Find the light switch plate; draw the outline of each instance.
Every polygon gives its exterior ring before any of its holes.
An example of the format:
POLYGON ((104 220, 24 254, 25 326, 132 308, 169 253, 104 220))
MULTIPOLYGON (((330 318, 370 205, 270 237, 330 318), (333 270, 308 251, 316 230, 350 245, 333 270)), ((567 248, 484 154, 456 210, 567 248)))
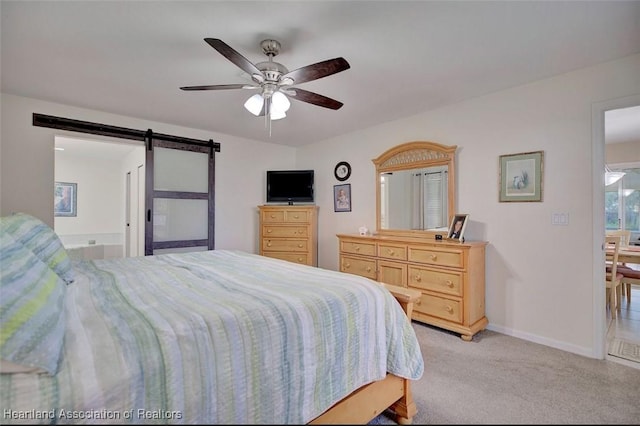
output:
POLYGON ((567 226, 568 226, 569 222, 569 214, 567 213, 553 213, 552 216, 552 225, 567 226))

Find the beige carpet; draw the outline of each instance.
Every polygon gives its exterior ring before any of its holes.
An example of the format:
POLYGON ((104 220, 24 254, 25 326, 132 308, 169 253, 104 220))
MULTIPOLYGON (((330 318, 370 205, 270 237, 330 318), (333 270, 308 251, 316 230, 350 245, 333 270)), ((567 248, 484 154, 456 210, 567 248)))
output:
MULTIPOLYGON (((637 391, 640 387, 640 369, 611 361, 593 359, 488 330, 476 334, 471 342, 465 342, 455 333, 413 322, 425 363, 425 371, 422 378, 412 383, 412 391, 418 412, 413 421, 413 425, 434 424, 438 425, 515 424, 593 424, 607 425, 640 424, 640 408, 637 391)), ((369 424, 395 425, 394 417, 386 411, 369 424)))
POLYGON ((608 346, 608 354, 617 357, 626 359, 632 361, 636 362, 640 362, 640 344, 626 340, 618 338, 614 338, 612 342, 608 346))

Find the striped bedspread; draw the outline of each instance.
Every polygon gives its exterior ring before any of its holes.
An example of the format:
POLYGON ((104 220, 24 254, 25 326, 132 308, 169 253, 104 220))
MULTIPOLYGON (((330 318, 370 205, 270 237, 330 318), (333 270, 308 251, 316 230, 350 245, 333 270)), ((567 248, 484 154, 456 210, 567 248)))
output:
POLYGON ((360 386, 383 378, 387 371, 406 378, 419 379, 423 372, 423 361, 413 328, 389 291, 365 278, 235 251, 219 250, 132 258, 73 262, 77 280, 67 287, 65 341, 59 373, 53 377, 46 374, 3 374, 0 378, 0 423, 190 423, 275 424, 308 422, 360 386))

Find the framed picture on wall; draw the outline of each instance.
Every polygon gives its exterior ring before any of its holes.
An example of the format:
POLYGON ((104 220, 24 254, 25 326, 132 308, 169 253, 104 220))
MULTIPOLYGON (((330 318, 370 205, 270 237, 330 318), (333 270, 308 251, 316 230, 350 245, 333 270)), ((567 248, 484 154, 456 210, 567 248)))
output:
POLYGON ((61 217, 77 217, 77 183, 61 182, 55 182, 54 197, 54 216, 61 217))
POLYGON ((543 151, 536 151, 516 154, 504 155, 499 156, 499 180, 500 184, 499 197, 499 202, 538 202, 542 201, 543 186, 543 159, 544 155, 543 151))
POLYGON ((334 185, 334 212, 351 212, 351 197, 350 184, 343 184, 341 185, 334 185))

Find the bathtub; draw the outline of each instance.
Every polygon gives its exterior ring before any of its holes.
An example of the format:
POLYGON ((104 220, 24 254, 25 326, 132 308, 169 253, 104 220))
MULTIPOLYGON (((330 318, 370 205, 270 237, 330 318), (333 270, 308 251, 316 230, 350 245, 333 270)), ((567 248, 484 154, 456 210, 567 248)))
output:
POLYGON ((122 238, 121 234, 83 234, 81 235, 60 235, 60 238, 71 259, 89 260, 94 259, 98 259, 119 258, 124 257, 124 247, 122 243, 122 238))

